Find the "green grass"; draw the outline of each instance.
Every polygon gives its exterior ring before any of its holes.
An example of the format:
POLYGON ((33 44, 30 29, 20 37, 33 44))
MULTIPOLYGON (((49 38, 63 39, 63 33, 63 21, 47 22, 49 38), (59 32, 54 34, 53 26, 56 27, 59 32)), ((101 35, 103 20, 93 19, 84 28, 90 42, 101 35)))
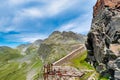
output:
POLYGON ((109 80, 109 78, 103 77, 98 80, 109 80))
POLYGON ((20 55, 20 52, 18 50, 7 47, 0 47, 0 65, 3 61, 5 63, 9 61, 10 60, 12 60, 16 58, 22 57, 22 55, 20 55))
POLYGON ((110 75, 108 74, 101 76, 99 74, 99 80, 109 80, 110 75))
POLYGON ((79 70, 93 70, 90 72, 85 72, 85 74, 79 79, 82 80, 87 80, 95 71, 95 70, 91 65, 87 63, 85 59, 86 59, 87 55, 87 51, 85 51, 81 53, 76 57, 70 60, 70 62, 71 63, 67 64, 78 69, 79 70))
POLYGON ((79 79, 81 80, 86 80, 93 74, 91 73, 87 72, 89 73, 87 73, 83 76, 79 79))
POLYGON ((85 60, 87 56, 87 51, 83 51, 85 52, 81 53, 76 57, 70 60, 70 65, 78 69, 79 70, 93 70, 93 72, 86 72, 84 76, 79 79, 82 80, 87 80, 88 76, 89 78, 94 72, 96 74, 95 78, 97 79, 95 80, 109 80, 109 75, 102 76, 101 77, 99 73, 97 73, 95 69, 93 68, 95 67, 93 67, 85 61, 85 60))
POLYGON ((11 59, 11 56, 4 56, 3 58, 1 57, 2 62, 1 60, 0 63, 0 80, 26 80, 27 76, 29 72, 29 71, 34 70, 35 71, 35 75, 34 73, 33 78, 34 80, 39 78, 40 75, 39 75, 41 72, 42 62, 39 58, 38 55, 30 55, 32 56, 27 56, 29 57, 28 60, 28 61, 31 61, 28 63, 26 62, 27 60, 24 60, 22 63, 18 61, 21 59, 21 60, 25 58, 26 58, 26 56, 18 57, 11 59), (5 60, 7 57, 8 61, 5 60))
POLYGON ((70 61, 72 66, 78 69, 88 69, 93 70, 94 68, 89 64, 85 61, 85 60, 87 56, 87 51, 83 51, 85 52, 79 54, 78 56, 74 58, 70 61))
POLYGON ((41 74, 42 62, 38 56, 38 54, 34 53, 35 54, 24 55, 26 56, 21 55, 19 51, 18 50, 7 47, 0 47, 0 80, 26 80, 29 74, 29 73, 31 74, 34 76, 32 76, 32 80, 38 79, 39 78, 41 74), (30 73, 31 72, 29 71, 34 71, 33 75, 32 72, 30 73))
POLYGON ((22 57, 23 56, 19 54, 15 54, 3 53, 5 54, 0 54, 0 62, 6 62, 10 60, 12 60, 16 58, 22 57))
POLYGON ((0 80, 25 80, 25 76, 26 76, 24 73, 24 71, 25 67, 23 67, 19 68, 19 63, 14 62, 10 62, 12 63, 9 63, 5 65, 0 67, 0 80), (21 77, 18 77, 19 76, 21 77))
POLYGON ((85 51, 81 53, 76 57, 70 60, 70 65, 78 69, 79 70, 94 70, 91 72, 86 72, 84 76, 79 79, 82 80, 87 80, 88 76, 89 78, 94 72, 96 74, 95 79, 98 80, 109 80, 109 75, 104 76, 100 76, 100 74, 96 72, 97 71, 93 68, 95 67, 93 67, 85 61, 85 60, 87 56, 87 51, 85 51))

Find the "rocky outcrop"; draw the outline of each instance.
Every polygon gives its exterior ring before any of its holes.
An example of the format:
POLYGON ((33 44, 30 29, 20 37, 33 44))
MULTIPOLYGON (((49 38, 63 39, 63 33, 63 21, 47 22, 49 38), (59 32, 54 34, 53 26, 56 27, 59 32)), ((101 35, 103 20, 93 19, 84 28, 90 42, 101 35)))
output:
MULTIPOLYGON (((113 80, 116 73, 120 71, 120 40, 120 0, 98 0, 95 6, 94 5, 94 10, 92 23, 90 32, 88 34, 88 38, 86 44, 86 46, 88 50, 88 59, 90 63, 94 65, 94 66, 100 73, 104 72, 111 73, 112 80, 113 80)), ((115 78, 117 78, 116 76, 115 78)))
POLYGON ((112 9, 118 9, 119 11, 120 5, 120 0, 98 0, 95 6, 94 7, 94 16, 95 16, 102 10, 106 7, 108 7, 112 9))

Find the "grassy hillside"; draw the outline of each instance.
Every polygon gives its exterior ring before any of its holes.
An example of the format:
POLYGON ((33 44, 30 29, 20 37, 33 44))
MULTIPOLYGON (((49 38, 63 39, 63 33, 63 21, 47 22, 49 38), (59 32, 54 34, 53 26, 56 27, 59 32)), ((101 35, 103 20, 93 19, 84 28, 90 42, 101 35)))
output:
POLYGON ((37 54, 33 54, 25 56, 20 55, 18 51, 14 49, 12 49, 8 47, 1 47, 0 50, 1 48, 0 55, 0 80, 28 80, 32 79, 30 80, 35 80, 39 78, 40 76, 41 71, 42 63, 40 59, 37 54))
POLYGON ((39 78, 40 76, 41 69, 42 65, 42 63, 39 58, 33 59, 35 58, 31 59, 31 58, 22 62, 21 64, 20 60, 23 58, 19 59, 18 61, 18 58, 15 62, 14 60, 10 62, 4 64, 0 64, 0 80, 31 80, 29 79, 34 80, 35 80, 39 78))
POLYGON ((69 31, 69 32, 62 31, 64 32, 54 31, 49 37, 44 40, 43 41, 40 46, 38 50, 38 53, 44 62, 45 63, 49 63, 49 62, 51 63, 56 61, 63 57, 75 49, 79 47, 80 46, 74 47, 75 45, 84 44, 85 42, 85 36, 81 35, 82 34, 77 34, 73 32, 69 31))
MULTIPOLYGON (((51 44, 47 44, 47 43, 42 43, 39 49, 38 52, 41 57, 44 60, 45 63, 49 63, 49 62, 51 63, 54 62, 65 56, 66 55, 69 53, 73 50, 73 47, 72 46, 75 45, 75 44, 53 44, 52 42, 51 44)), ((79 48, 77 47, 77 48, 79 48)), ((77 45, 77 44, 76 44, 77 45)))
POLYGON ((63 57, 75 49, 79 47, 80 43, 84 43, 85 41, 85 40, 84 36, 71 32, 61 32, 55 31, 46 39, 42 41, 43 40, 38 40, 33 43, 29 44, 23 44, 17 47, 17 49, 13 49, 8 47, 0 47, 0 80, 39 80, 37 79, 42 80, 41 78, 42 74, 42 70, 43 64, 47 63, 51 63, 56 61, 63 57))
POLYGON ((67 65, 69 65, 76 68, 81 71, 86 73, 85 74, 84 76, 79 79, 82 80, 87 80, 95 71, 93 67, 85 61, 87 55, 87 51, 85 51, 81 53, 76 57, 70 60, 69 64, 67 65))
POLYGON ((85 52, 81 53, 76 57, 70 60, 69 64, 67 65, 69 65, 76 68, 81 71, 85 72, 85 75, 79 79, 82 80, 87 80, 87 79, 92 77, 96 80, 109 80, 109 75, 103 76, 102 76, 97 72, 96 71, 94 68, 95 67, 93 67, 89 64, 86 62, 87 52, 88 51, 83 51, 85 52))
POLYGON ((20 54, 20 52, 18 50, 10 48, 11 47, 2 46, 4 47, 0 47, 0 63, 4 62, 8 62, 10 60, 17 58, 22 57, 20 54))
POLYGON ((71 59, 70 63, 72 63, 70 65, 77 68, 78 69, 88 69, 93 70, 94 68, 89 64, 85 61, 87 55, 87 51, 83 51, 85 52, 81 53, 76 57, 72 59, 71 59))

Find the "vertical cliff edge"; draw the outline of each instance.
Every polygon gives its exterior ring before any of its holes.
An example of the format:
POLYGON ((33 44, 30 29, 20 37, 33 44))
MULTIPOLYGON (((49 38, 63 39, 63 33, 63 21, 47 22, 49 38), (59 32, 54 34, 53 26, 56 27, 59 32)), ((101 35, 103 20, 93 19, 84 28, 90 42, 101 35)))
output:
POLYGON ((91 29, 88 34, 88 38, 86 44, 86 45, 88 52, 88 57, 87 57, 89 62, 95 67, 98 72, 104 75, 105 74, 109 74, 111 80, 116 80, 120 79, 120 47, 120 0, 98 0, 95 6, 94 7, 93 19, 92 22, 91 29))

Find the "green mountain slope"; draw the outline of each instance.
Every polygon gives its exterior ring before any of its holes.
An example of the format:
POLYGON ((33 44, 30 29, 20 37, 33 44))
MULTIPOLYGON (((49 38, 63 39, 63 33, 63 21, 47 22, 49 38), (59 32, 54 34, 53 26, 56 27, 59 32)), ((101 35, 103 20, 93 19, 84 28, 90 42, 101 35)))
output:
POLYGON ((32 43, 26 44, 22 44, 18 46, 17 47, 17 48, 20 52, 22 55, 26 55, 33 54, 37 53, 39 47, 42 42, 42 40, 38 39, 40 40, 37 40, 32 43))
POLYGON ((1 47, 0 48, 0 62, 6 62, 12 59, 16 59, 15 58, 21 57, 20 53, 17 49, 13 49, 9 47, 3 46, 1 47))
POLYGON ((85 37, 81 35, 71 32, 61 32, 55 31, 46 39, 42 41, 43 40, 38 40, 32 43, 28 44, 23 44, 19 46, 15 49, 14 49, 7 47, 0 47, 0 80, 39 80, 37 79, 42 80, 42 68, 45 63, 48 63, 53 62, 61 58, 66 55, 73 50, 79 47, 79 43, 80 44, 85 42, 85 37))
POLYGON ((41 60, 40 59, 37 54, 33 54, 25 56, 21 55, 19 51, 8 47, 0 47, 0 80, 27 80, 29 79, 34 80, 39 77, 39 74, 41 70, 42 64, 41 60))
POLYGON ((85 40, 85 36, 78 34, 75 33, 70 31, 71 32, 64 32, 66 31, 62 32, 56 31, 54 32, 46 39, 42 42, 39 49, 38 48, 38 53, 43 61, 45 62, 43 63, 50 63, 54 62, 59 59, 63 57, 75 49, 79 47, 79 44, 84 44, 85 40))

